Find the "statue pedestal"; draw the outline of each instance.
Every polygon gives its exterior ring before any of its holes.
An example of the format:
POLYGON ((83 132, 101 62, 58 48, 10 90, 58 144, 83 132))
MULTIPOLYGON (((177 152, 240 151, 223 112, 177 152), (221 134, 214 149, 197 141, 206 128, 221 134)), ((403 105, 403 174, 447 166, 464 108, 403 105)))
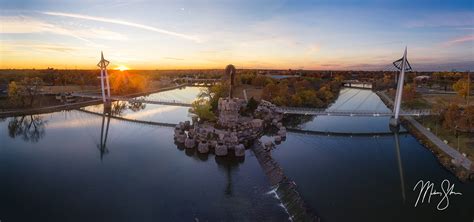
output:
POLYGON ((234 127, 238 124, 239 120, 239 112, 240 110, 245 104, 244 100, 236 98, 220 98, 218 102, 218 107, 219 115, 218 124, 224 127, 225 127, 229 128, 234 127))

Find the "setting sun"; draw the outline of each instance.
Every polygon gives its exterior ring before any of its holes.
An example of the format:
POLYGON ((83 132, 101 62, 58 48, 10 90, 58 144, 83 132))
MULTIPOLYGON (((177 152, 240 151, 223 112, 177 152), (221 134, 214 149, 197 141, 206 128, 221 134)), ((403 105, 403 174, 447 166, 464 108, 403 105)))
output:
POLYGON ((124 71, 127 70, 131 69, 124 65, 119 65, 119 66, 113 69, 117 70, 124 71))

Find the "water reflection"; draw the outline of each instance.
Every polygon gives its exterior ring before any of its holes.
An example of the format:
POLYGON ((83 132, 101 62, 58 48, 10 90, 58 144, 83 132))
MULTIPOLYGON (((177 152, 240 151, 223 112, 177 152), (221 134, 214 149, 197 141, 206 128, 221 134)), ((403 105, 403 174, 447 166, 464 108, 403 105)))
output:
MULTIPOLYGON (((48 133, 36 144, 27 143, 18 136, 14 139, 8 136, 8 122, 14 118, 10 117, 0 124, 2 130, 0 134, 0 176, 6 183, 0 183, 0 213, 2 221, 28 221, 35 220, 63 221, 73 218, 83 220, 89 217, 102 218, 106 221, 126 221, 134 218, 143 221, 184 221, 188 220, 217 221, 227 218, 237 221, 258 221, 265 220, 278 221, 286 218, 285 212, 277 205, 278 201, 265 194, 268 186, 255 158, 249 158, 242 164, 217 160, 213 154, 199 154, 196 149, 178 150, 173 145, 172 129, 161 126, 147 126, 114 118, 113 114, 104 114, 102 105, 83 107, 88 113, 76 110, 56 112, 41 116, 47 122, 48 133), (98 154, 107 161, 106 166, 100 163, 98 154), (31 184, 35 184, 35 189, 31 191, 31 184), (49 196, 57 197, 43 201, 49 196)), ((189 108, 147 104, 145 109, 132 114, 134 107, 142 108, 144 106, 131 104, 130 110, 123 110, 124 105, 116 106, 113 112, 127 119, 133 114, 141 114, 150 110, 156 113, 134 119, 144 121, 173 123, 191 119, 186 115, 189 108)))
POLYGON ((100 159, 102 160, 104 155, 108 153, 109 152, 106 145, 107 143, 108 134, 111 116, 111 113, 105 112, 105 108, 102 117, 101 131, 100 142, 98 145, 98 148, 100 152, 100 159))
POLYGON ((398 164, 399 176, 400 174, 401 191, 404 204, 405 203, 406 197, 405 189, 404 176, 402 163, 400 149, 400 145, 399 134, 398 132, 394 132, 395 145, 397 160, 398 164))
POLYGON ((314 121, 315 117, 316 116, 308 115, 294 115, 288 114, 290 115, 285 115, 283 121, 284 126, 291 128, 301 128, 303 124, 308 123, 314 121))
POLYGON ((240 167, 238 166, 244 162, 244 158, 240 158, 229 156, 215 156, 215 160, 218 165, 218 167, 222 170, 226 172, 226 178, 227 184, 224 190, 224 194, 228 197, 232 197, 233 195, 232 171, 233 172, 235 171, 240 167))
POLYGON ((134 112, 137 112, 142 110, 146 108, 146 104, 145 103, 137 102, 119 101, 118 101, 111 103, 111 113, 112 115, 121 116, 126 110, 130 110, 134 112))
MULTIPOLYGON (((233 155, 228 155, 226 156, 214 156, 215 161, 217 165, 220 170, 225 172, 226 176, 226 185, 224 189, 224 193, 226 197, 233 197, 233 189, 232 174, 238 170, 240 164, 244 163, 246 157, 237 157, 233 155)), ((175 144, 178 150, 185 152, 186 156, 193 158, 193 159, 205 162, 208 161, 210 154, 202 154, 198 152, 195 148, 191 149, 185 148, 184 144, 180 144, 175 141, 175 144)))
POLYGON ((131 111, 136 112, 142 110, 146 108, 146 104, 145 103, 137 102, 133 101, 135 102, 129 102, 129 106, 128 106, 130 110, 133 110, 131 111))
POLYGON ((107 141, 110 123, 111 116, 120 116, 128 109, 134 111, 132 112, 137 112, 146 108, 146 104, 139 102, 117 101, 110 104, 110 106, 103 106, 102 117, 100 136, 100 141, 97 146, 100 152, 100 159, 102 160, 105 154, 107 154, 109 151, 107 147, 107 141))
POLYGON ((28 115, 30 116, 11 117, 11 118, 8 124, 8 130, 10 138, 15 138, 21 136, 22 139, 27 142, 37 143, 40 139, 44 137, 45 133, 45 126, 48 122, 38 115, 28 115))

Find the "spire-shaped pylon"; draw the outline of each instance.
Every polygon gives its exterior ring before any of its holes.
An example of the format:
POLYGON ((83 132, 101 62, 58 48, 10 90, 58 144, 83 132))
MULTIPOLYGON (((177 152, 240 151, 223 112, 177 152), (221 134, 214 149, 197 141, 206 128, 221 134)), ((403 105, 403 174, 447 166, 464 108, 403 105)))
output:
POLYGON ((108 60, 104 59, 103 53, 101 50, 101 59, 97 65, 99 67, 100 67, 101 72, 100 76, 101 80, 101 86, 103 101, 104 103, 109 102, 110 102, 110 98, 111 94, 110 93, 110 87, 108 75, 107 70, 107 66, 108 66, 110 62, 108 60), (106 86, 104 86, 104 80, 105 78, 105 82, 106 86), (107 95, 105 92, 107 88, 107 95))
POLYGON ((398 79, 396 95, 394 105, 393 111, 394 115, 390 122, 390 125, 397 127, 399 126, 399 115, 400 109, 403 90, 404 79, 405 71, 410 71, 411 67, 407 60, 407 47, 405 47, 405 50, 402 58, 394 62, 393 63, 396 68, 400 70, 399 78, 398 79))

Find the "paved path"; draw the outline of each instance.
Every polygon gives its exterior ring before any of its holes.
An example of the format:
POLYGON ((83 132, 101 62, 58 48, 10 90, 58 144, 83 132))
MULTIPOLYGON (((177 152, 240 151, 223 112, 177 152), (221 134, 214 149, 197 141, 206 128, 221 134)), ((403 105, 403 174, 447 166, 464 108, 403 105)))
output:
POLYGON ((405 117, 405 119, 411 123, 415 128, 422 133, 432 142, 439 148, 451 157, 459 162, 465 169, 470 170, 471 168, 471 160, 470 160, 455 149, 445 143, 439 138, 430 131, 429 131, 422 125, 417 121, 411 117, 405 117))
MULTIPOLYGON (((468 158, 464 156, 457 150, 445 143, 443 141, 430 131, 425 128, 424 126, 414 119, 412 117, 406 116, 407 117, 403 117, 412 124, 419 132, 423 134, 433 143, 444 152, 452 158, 458 161, 463 167, 469 171, 471 170, 471 166, 472 162, 468 158)), ((391 104, 393 104, 393 101, 383 92, 377 92, 378 95, 382 97, 391 104)))

